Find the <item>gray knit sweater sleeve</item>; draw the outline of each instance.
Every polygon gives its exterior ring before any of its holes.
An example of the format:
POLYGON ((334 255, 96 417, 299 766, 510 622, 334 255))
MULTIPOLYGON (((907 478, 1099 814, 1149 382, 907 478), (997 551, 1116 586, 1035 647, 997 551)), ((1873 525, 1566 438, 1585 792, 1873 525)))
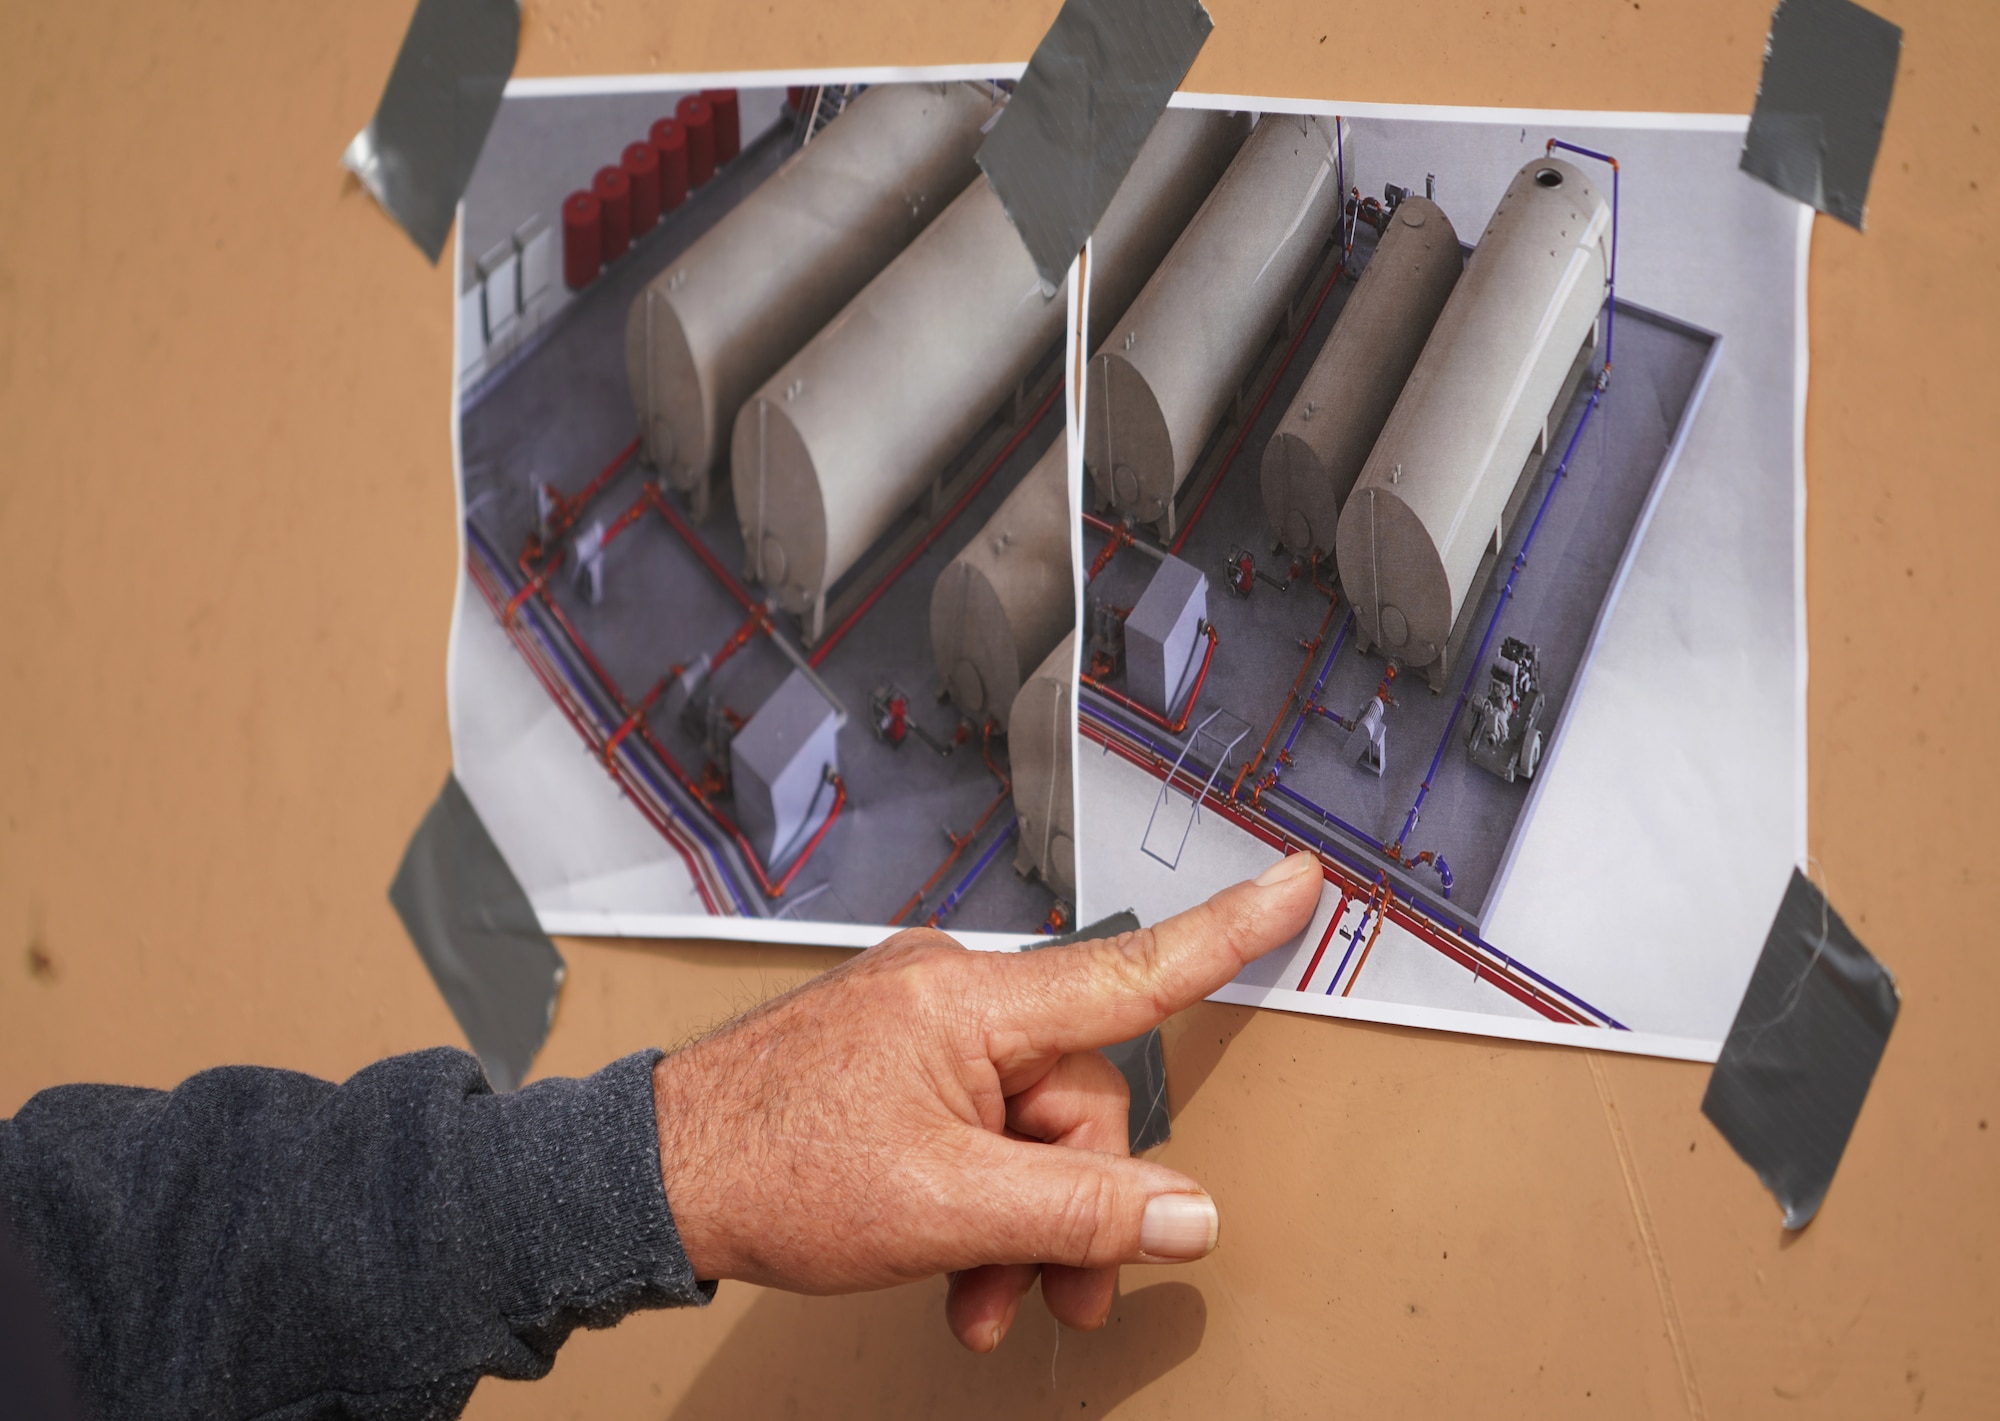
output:
POLYGON ((0 1204, 46 1297, 88 1410, 104 1418, 364 1417, 376 1421, 456 1417, 480 1376, 539 1378, 573 1327, 608 1325, 634 1309, 705 1303, 714 1289, 693 1279, 663 1190, 651 1084, 657 1051, 632 1055, 583 1080, 548 1079, 507 1095, 492 1094, 474 1057, 439 1048, 380 1062, 339 1086, 287 1071, 235 1067, 202 1072, 171 1092, 84 1084, 42 1091, 0 1127, 0 1204))

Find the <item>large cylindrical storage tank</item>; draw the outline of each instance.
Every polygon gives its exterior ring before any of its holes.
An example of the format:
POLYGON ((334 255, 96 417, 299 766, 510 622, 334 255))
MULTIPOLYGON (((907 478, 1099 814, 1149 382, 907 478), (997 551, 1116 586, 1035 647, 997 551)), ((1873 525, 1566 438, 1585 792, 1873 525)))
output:
POLYGON ((1075 625, 1066 449, 1066 439, 1060 436, 943 572, 933 587, 930 609, 931 638, 938 670, 958 709, 977 724, 996 719, 1004 732, 1021 683, 1075 625))
POLYGON ((1099 494, 1120 512, 1143 522, 1160 521, 1304 278, 1333 232, 1342 204, 1336 165, 1334 120, 1307 115, 1265 114, 1203 207, 1122 319, 1098 345, 1090 372, 1084 458, 1099 494))
POLYGON ((1058 894, 1073 901, 1076 889, 1073 775, 1073 673, 1077 640, 1073 629, 1029 676, 1014 699, 1009 719, 1009 752, 1012 794, 1019 822, 1015 868, 1020 875, 1038 877, 1058 894))
POLYGON ((1123 318, 1218 183, 1252 132, 1252 114, 1246 111, 1168 110, 1157 126, 1092 235, 1091 303, 1087 318, 1086 345, 1123 318))
POLYGON ((1262 455, 1261 488, 1270 529, 1287 548, 1300 555, 1333 552, 1340 508, 1354 485, 1461 273, 1463 261, 1457 235, 1444 210, 1425 198, 1408 197, 1398 205, 1336 323, 1262 455))
MULTIPOLYGON (((1045 294, 1027 249, 982 175, 898 258, 741 407, 732 443, 731 472, 750 576, 776 592, 787 609, 801 613, 818 602, 1002 404, 1063 334, 1067 307, 1061 292, 1045 294)), ((1242 137, 1241 115, 1172 109, 1157 124, 1093 236, 1092 319, 1111 320, 1110 310, 1137 291, 1219 175, 1242 137)))
POLYGON ((996 95, 983 84, 889 84, 865 90, 827 128, 703 235, 640 294, 627 317, 627 372, 649 459, 706 514, 714 475, 741 403, 897 255, 978 173, 974 158, 982 124, 995 113, 996 95))
POLYGON ((1610 204, 1579 169, 1561 160, 1539 159, 1524 167, 1505 191, 1342 510, 1335 547, 1341 583, 1353 606, 1360 645, 1429 672, 1434 687, 1453 669, 1445 661, 1452 631, 1486 550, 1495 544, 1503 512, 1548 422, 1561 416, 1552 408, 1585 341, 1593 338, 1608 276, 1610 204))

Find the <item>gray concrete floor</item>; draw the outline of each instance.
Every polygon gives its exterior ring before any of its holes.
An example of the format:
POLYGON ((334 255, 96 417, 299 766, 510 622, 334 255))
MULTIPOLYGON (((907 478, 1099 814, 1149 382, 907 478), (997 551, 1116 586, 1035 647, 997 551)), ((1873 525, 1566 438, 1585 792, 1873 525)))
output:
MULTIPOLYGON (((882 924, 948 853, 946 830, 966 831, 997 791, 974 743, 941 758, 912 737, 898 748, 878 742, 865 725, 869 691, 891 680, 911 694, 914 716, 942 739, 957 725, 956 712, 931 698, 938 681, 930 652, 929 599, 936 578, 1061 432, 1060 409, 1054 409, 953 525, 878 603, 818 670, 852 714, 838 745, 850 805, 778 907, 804 920, 882 924)), ((573 302, 532 346, 469 396, 461 418, 467 516, 507 556, 518 552, 535 520, 530 479, 542 477, 571 493, 586 484, 636 433, 624 366, 624 323, 631 302, 651 279, 782 161, 786 147, 775 132, 757 142, 573 302)), ((660 518, 649 515, 619 537, 607 557, 605 601, 592 608, 566 579, 555 596, 629 702, 636 702, 669 666, 715 650, 743 620, 743 613, 660 518)), ((1053 901, 1047 890, 1012 873, 1012 847, 1003 847, 949 919, 949 927, 1012 932, 1036 931, 1053 901)), ((790 669, 780 653, 760 638, 720 670, 711 687, 742 715, 750 716, 790 669)), ((726 501, 698 531, 724 567, 742 569, 741 532, 726 501)), ((610 484, 578 525, 610 520, 634 501, 647 471, 635 463, 610 484)), ((1003 832, 1012 815, 1002 808, 929 898, 917 921, 1003 832)), ((650 723, 656 735, 692 770, 702 763, 697 743, 674 718, 656 714, 650 723)))
MULTIPOLYGON (((1714 338, 1623 305, 1617 311, 1615 377, 1574 454, 1492 641, 1515 635, 1540 648, 1546 702, 1542 720, 1546 746, 1552 751, 1590 640, 1678 430, 1689 417, 1714 338)), ((1299 644, 1318 630, 1328 604, 1302 577, 1283 593, 1260 581, 1247 599, 1227 591, 1220 572, 1231 548, 1248 547, 1263 568, 1282 578, 1289 555, 1274 555, 1257 476, 1261 455, 1353 286, 1344 278, 1284 375, 1180 556, 1210 576, 1209 615, 1221 636, 1215 662, 1191 727, 1219 708, 1251 726, 1220 778, 1224 786, 1263 739, 1307 655, 1299 644)), ((1589 397, 1587 380, 1565 411, 1474 618, 1462 664, 1438 695, 1416 674, 1398 678, 1388 719, 1388 765, 1381 778, 1357 765, 1361 741, 1320 716, 1307 716, 1281 784, 1369 836, 1393 844, 1415 799, 1469 672, 1483 694, 1487 666, 1471 664, 1512 563, 1589 397)), ((1432 849, 1448 860, 1455 878, 1449 906, 1455 916, 1480 922, 1530 809, 1530 781, 1506 782, 1471 763, 1464 750, 1470 710, 1459 716, 1405 856, 1432 849)), ((1383 677, 1382 658, 1359 654, 1350 635, 1333 663, 1321 700, 1343 715, 1356 716, 1383 677)), ((1129 550, 1118 557, 1089 590, 1119 606, 1133 605, 1157 563, 1129 550)), ((1271 794, 1265 805, 1348 846, 1363 860, 1381 868, 1386 862, 1354 836, 1271 794)), ((1178 798, 1161 807, 1152 842, 1177 840, 1188 802, 1178 798)), ((1438 879, 1422 868, 1397 875, 1409 886, 1438 902, 1438 879)), ((1138 842, 1145 824, 1092 826, 1086 803, 1082 834, 1100 831, 1138 842)), ((1311 660, 1310 687, 1347 617, 1344 608, 1311 660)), ((1203 739, 1190 756, 1212 765, 1219 748, 1203 739)), ((1272 745, 1273 755, 1290 733, 1296 715, 1287 715, 1272 745)), ((1084 557, 1093 558, 1103 538, 1086 530, 1084 557)))

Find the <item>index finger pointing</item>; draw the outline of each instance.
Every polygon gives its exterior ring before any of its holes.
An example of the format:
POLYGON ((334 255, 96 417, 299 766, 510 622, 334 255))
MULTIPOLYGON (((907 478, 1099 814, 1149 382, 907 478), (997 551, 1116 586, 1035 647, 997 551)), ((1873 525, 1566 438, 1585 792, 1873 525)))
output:
POLYGON ((995 1063, 1006 1069, 1000 1055, 1034 1056, 1091 1049, 1136 1037, 1227 983, 1249 962, 1298 935, 1310 919, 1320 897, 1322 866, 1314 854, 1298 853, 1270 867, 1255 880, 1240 883, 1155 926, 1117 937, 1046 949, 992 961, 1002 996, 990 1020, 995 1039, 995 1063))

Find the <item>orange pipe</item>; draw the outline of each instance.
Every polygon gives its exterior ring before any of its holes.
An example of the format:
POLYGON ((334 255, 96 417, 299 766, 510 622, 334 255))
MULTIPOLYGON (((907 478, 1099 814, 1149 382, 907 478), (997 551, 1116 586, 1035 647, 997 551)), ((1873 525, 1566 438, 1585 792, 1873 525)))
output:
POLYGON ((963 853, 976 839, 991 818, 1011 795, 1011 778, 996 765, 991 756, 993 722, 988 721, 982 736, 982 757, 986 766, 999 783, 999 791, 964 835, 953 834, 947 829, 947 838, 952 847, 950 852, 934 872, 890 918, 889 925, 894 927, 919 906, 925 897, 945 876, 963 853))
POLYGON ((1178 735, 1184 731, 1198 700, 1215 653, 1220 635, 1211 622, 1205 625, 1208 644, 1203 660, 1180 716, 1172 722, 1106 685, 1096 677, 1083 673, 1079 677, 1083 684, 1116 704, 1144 717, 1170 734, 1178 735))
POLYGON ((1330 603, 1327 613, 1318 632, 1307 645, 1301 667, 1267 734, 1254 757, 1238 773, 1229 793, 1231 800, 1237 799, 1244 780, 1260 767, 1281 725, 1298 700, 1300 688, 1311 669, 1313 659, 1322 645, 1337 609, 1337 603, 1330 603))

